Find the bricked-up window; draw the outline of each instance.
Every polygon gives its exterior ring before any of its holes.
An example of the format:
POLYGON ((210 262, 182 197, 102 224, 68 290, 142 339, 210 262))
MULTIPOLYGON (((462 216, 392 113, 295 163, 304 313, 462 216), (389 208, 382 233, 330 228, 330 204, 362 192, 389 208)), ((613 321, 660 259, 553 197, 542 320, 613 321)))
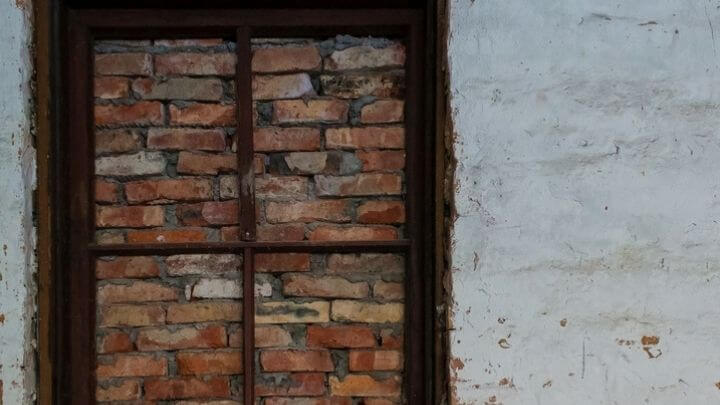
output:
MULTIPOLYGON (((262 29, 263 15, 249 21, 243 14, 208 25, 186 13, 182 17, 220 35, 183 36, 171 18, 147 19, 158 31, 149 36, 137 14, 103 23, 91 16, 80 19, 71 35, 73 50, 69 96, 71 121, 66 155, 69 178, 68 291, 72 313, 66 339, 70 371, 64 377, 73 390, 66 403, 249 404, 421 404, 428 399, 424 386, 423 265, 424 181, 421 161, 426 158, 420 118, 422 109, 419 22, 416 13, 371 17, 364 26, 345 14, 348 24, 316 31, 262 29)), ((321 15, 306 17, 315 27, 329 24, 321 15)), ((187 31, 203 32, 188 24, 187 31)))

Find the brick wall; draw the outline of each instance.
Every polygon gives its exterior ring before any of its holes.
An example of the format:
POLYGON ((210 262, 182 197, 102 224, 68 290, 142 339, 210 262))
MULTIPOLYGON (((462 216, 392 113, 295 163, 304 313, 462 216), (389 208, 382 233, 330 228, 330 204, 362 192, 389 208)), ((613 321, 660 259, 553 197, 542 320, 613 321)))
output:
MULTIPOLYGON (((403 111, 405 50, 401 43, 384 39, 364 39, 341 36, 325 40, 255 40, 252 46, 256 213, 259 241, 389 240, 403 237, 405 140, 403 111)), ((96 239, 100 243, 206 241, 237 241, 239 216, 247 213, 239 206, 236 149, 244 147, 235 141, 234 43, 220 40, 153 41, 108 41, 95 44, 96 239)), ((402 391, 403 293, 404 257, 393 254, 285 254, 256 254, 256 392, 259 404, 380 405, 401 403, 402 391)), ((242 396, 241 273, 242 257, 235 255, 183 255, 156 257, 105 257, 96 261, 97 301, 98 400, 120 403, 239 405, 242 396)))

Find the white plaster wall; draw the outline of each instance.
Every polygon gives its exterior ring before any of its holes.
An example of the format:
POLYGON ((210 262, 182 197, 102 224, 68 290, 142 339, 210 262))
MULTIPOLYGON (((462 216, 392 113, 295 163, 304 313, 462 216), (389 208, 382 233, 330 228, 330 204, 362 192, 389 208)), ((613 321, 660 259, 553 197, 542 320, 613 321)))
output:
POLYGON ((0 381, 2 385, 0 404, 11 405, 29 404, 33 402, 35 389, 34 352, 34 301, 34 233, 32 221, 32 193, 35 183, 35 161, 34 150, 31 145, 31 116, 32 90, 30 85, 32 77, 31 41, 32 37, 30 19, 29 2, 10 0, 0 0, 0 381))
POLYGON ((457 404, 720 404, 720 102, 720 0, 451 0, 449 53, 451 105, 455 131, 457 218, 452 236, 453 318, 451 374, 457 404))

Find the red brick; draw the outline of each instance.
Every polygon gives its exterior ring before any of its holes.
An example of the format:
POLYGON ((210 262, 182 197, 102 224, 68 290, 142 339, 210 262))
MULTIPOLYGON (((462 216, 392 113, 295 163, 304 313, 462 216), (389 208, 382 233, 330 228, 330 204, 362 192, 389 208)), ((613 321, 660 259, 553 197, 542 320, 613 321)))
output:
POLYGON ((270 385, 262 382, 255 385, 255 394, 260 397, 273 396, 320 396, 326 394, 325 381, 325 373, 294 373, 287 376, 280 377, 280 381, 273 381, 270 385))
POLYGON ((165 311, 160 305, 111 305, 102 307, 100 316, 101 320, 100 325, 105 327, 118 326, 145 326, 165 324, 165 311))
POLYGON ((148 202, 161 203, 165 203, 173 201, 198 201, 212 199, 212 184, 211 180, 201 179, 165 179, 161 180, 147 180, 131 182, 125 184, 125 195, 129 203, 144 203, 148 202))
POLYGON ((402 300, 404 297, 404 291, 405 289, 403 283, 395 283, 387 282, 380 280, 375 282, 373 289, 373 296, 380 300, 402 300))
POLYGON ((94 80, 94 95, 99 98, 106 99, 112 99, 125 98, 129 96, 129 82, 127 78, 119 77, 96 77, 94 80))
POLYGON ((95 132, 95 154, 112 153, 135 152, 143 148, 142 138, 135 130, 119 129, 114 130, 104 130, 95 132))
POLYGON ((331 71, 394 67, 403 67, 405 63, 405 48, 400 44, 394 44, 384 48, 375 48, 368 46, 357 46, 335 51, 325 60, 325 69, 331 71))
POLYGON ((171 104, 169 109, 170 117, 170 123, 174 125, 191 125, 214 126, 224 126, 226 127, 235 125, 236 121, 236 109, 235 105, 193 103, 183 106, 179 106, 171 104))
POLYGON ((237 224, 239 217, 239 205, 237 200, 228 200, 230 201, 214 202, 215 201, 188 205, 179 205, 176 209, 177 217, 181 224, 193 226, 218 225, 224 225, 237 224))
POLYGON ((160 226, 164 224, 164 208, 157 206, 134 206, 130 207, 116 206, 111 207, 105 206, 98 206, 96 209, 96 226, 104 228, 107 227, 131 227, 138 228, 143 227, 160 226))
POLYGON ((97 302, 101 304, 136 302, 165 301, 175 301, 178 297, 178 291, 174 288, 162 284, 140 281, 135 281, 129 284, 108 284, 98 287, 97 296, 97 302))
POLYGON ((136 103, 129 105, 98 105, 94 106, 95 125, 136 125, 140 126, 155 125, 162 125, 164 116, 161 102, 154 102, 145 101, 136 103))
POLYGON ((297 123, 314 122, 337 123, 343 123, 347 121, 349 105, 346 101, 335 99, 312 99, 307 101, 301 100, 281 100, 273 102, 273 123, 297 123))
POLYGON ((360 121, 365 124, 384 123, 393 123, 402 122, 404 119, 404 101, 400 100, 378 100, 361 108, 360 121))
POLYGON ((290 128, 271 127, 267 128, 255 128, 254 133, 254 145, 255 151, 261 152, 284 151, 312 151, 320 149, 320 131, 315 128, 290 128))
POLYGON ((102 180, 96 180, 95 185, 95 198, 96 202, 113 203, 119 201, 119 192, 120 186, 116 183, 107 182, 102 180))
POLYGON ((214 377, 202 379, 190 377, 184 378, 176 378, 170 379, 166 378, 146 380, 145 385, 145 395, 146 399, 157 400, 163 400, 193 398, 226 398, 230 396, 230 386, 228 377, 214 377))
POLYGON ((290 99, 305 97, 314 95, 315 93, 309 76, 303 72, 298 74, 278 75, 254 75, 252 81, 252 96, 253 100, 290 99))
POLYGON ((168 323, 190 323, 201 322, 224 321, 241 321, 242 317, 242 307, 240 302, 214 301, 202 301, 197 302, 178 304, 172 304, 168 307, 167 318, 168 323))
POLYGON ((232 53, 170 53, 155 56, 155 69, 157 74, 162 75, 198 75, 221 76, 234 76, 236 69, 236 56, 232 53))
POLYGON ((309 271, 310 267, 310 254, 304 253, 259 253, 255 255, 255 268, 256 272, 290 272, 309 271))
POLYGON ((332 361, 329 351, 323 350, 265 350, 260 353, 260 363, 264 371, 269 372, 296 371, 333 371, 334 367, 332 361))
POLYGON ((376 340, 373 332, 370 328, 363 326, 328 326, 330 327, 308 325, 307 330, 307 343, 308 347, 345 348, 367 348, 376 346, 376 340))
POLYGON ((402 193, 402 179, 401 175, 381 173, 362 173, 354 176, 329 176, 319 175, 315 176, 315 189, 318 196, 358 196, 381 195, 398 195, 402 193))
POLYGON ((186 152, 179 152, 179 157, 177 167, 178 173, 185 174, 191 174, 200 175, 202 174, 215 175, 219 173, 227 173, 237 171, 237 156, 234 154, 205 154, 186 152))
POLYGON ((153 257, 118 257, 112 260, 97 259, 96 264, 96 277, 99 279, 125 278, 149 278, 158 276, 159 272, 159 268, 153 257))
POLYGON ((367 201, 359 206, 357 210, 358 223, 369 224, 386 224, 405 223, 405 204, 401 201, 367 201))
POLYGON ((276 397, 272 398, 265 399, 265 405, 352 405, 352 399, 350 398, 335 397, 325 398, 281 398, 276 397))
POLYGON ((345 200, 317 200, 313 201, 284 203, 277 203, 271 202, 267 204, 266 211, 267 222, 274 223, 303 222, 311 222, 320 221, 341 223, 350 222, 351 218, 348 213, 350 209, 349 201, 345 200))
POLYGON ((270 199, 307 199, 308 181, 307 177, 295 176, 273 176, 271 177, 258 177, 255 181, 255 190, 257 198, 270 199))
POLYGON ((291 225, 270 225, 258 226, 257 235, 258 240, 265 241, 302 241, 305 237, 305 230, 303 225, 291 225))
POLYGON ((381 380, 368 375, 364 375, 348 374, 343 380, 339 380, 338 377, 330 376, 329 382, 331 393, 338 396, 361 397, 379 397, 383 396, 392 397, 399 397, 401 393, 401 379, 396 376, 391 377, 381 380))
POLYGON ((349 352, 349 371, 398 371, 403 369, 403 360, 402 353, 398 351, 388 350, 353 350, 349 352))
POLYGON ((199 129, 157 128, 151 128, 148 133, 147 145, 148 149, 173 150, 217 151, 221 152, 225 150, 226 144, 225 140, 226 136, 222 130, 214 129, 207 130, 199 129))
POLYGON ((405 131, 403 127, 356 127, 354 128, 330 128, 325 132, 326 144, 327 149, 365 149, 370 148, 401 149, 405 147, 405 131))
POLYGON ((405 151, 394 151, 385 150, 381 151, 356 151, 356 157, 362 161, 364 172, 377 171, 399 171, 405 168, 405 151))
POLYGON ((309 236, 309 240, 316 241, 354 241, 367 240, 371 241, 378 240, 393 240, 398 238, 397 231, 395 228, 377 227, 363 227, 357 226, 347 227, 325 226, 320 226, 311 232, 309 236))
POLYGON ((366 282, 352 282, 340 277, 328 276, 319 277, 299 274, 289 274, 283 278, 283 292, 285 296, 315 297, 356 298, 364 298, 368 296, 369 288, 366 282))
POLYGON ((321 66, 321 58, 316 47, 312 46, 284 46, 282 47, 277 47, 259 48, 254 50, 252 60, 252 71, 257 72, 270 73, 300 71, 308 71, 319 70, 321 66))
POLYGON ((106 353, 129 352, 134 350, 132 341, 129 335, 123 332, 109 332, 101 337, 98 346, 98 353, 106 353))
POLYGON ((396 349, 401 350, 404 342, 404 338, 402 333, 397 333, 391 329, 383 329, 380 334, 381 336, 381 347, 385 349, 396 349))
POLYGON ((139 399, 141 394, 140 382, 136 380, 122 380, 120 381, 115 381, 100 385, 96 389, 96 401, 127 401, 139 399))
POLYGON ((225 328, 221 326, 209 326, 200 328, 194 327, 190 327, 170 330, 163 328, 156 328, 140 330, 137 336, 137 343, 138 350, 143 351, 171 350, 186 349, 218 348, 225 347, 227 343, 225 328))
POLYGON ((181 352, 176 355, 179 375, 206 375, 210 374, 217 375, 224 375, 239 374, 243 372, 243 361, 242 352, 238 350, 231 350, 227 351, 197 352, 181 352))
POLYGON ((103 356, 98 359, 98 363, 96 371, 96 377, 100 380, 116 377, 162 376, 167 374, 168 368, 167 359, 163 357, 149 354, 118 354, 111 356, 103 356))
POLYGON ((402 273, 404 270, 404 260, 402 256, 393 254, 332 254, 328 256, 327 263, 327 273, 402 273))
POLYGON ((143 75, 147 76, 152 74, 152 62, 150 54, 144 53, 113 53, 111 54, 99 54, 95 56, 95 73, 101 75, 143 75))
POLYGON ((175 77, 177 78, 160 79, 156 78, 146 79, 136 79, 132 84, 132 88, 134 92, 139 94, 143 99, 160 100, 187 100, 210 101, 218 101, 222 98, 223 92, 222 82, 217 79, 203 78, 175 77))
POLYGON ((207 237, 206 231, 199 229, 174 229, 172 230, 152 230, 132 231, 128 232, 127 238, 129 243, 169 243, 192 242, 201 242, 206 241, 207 237))

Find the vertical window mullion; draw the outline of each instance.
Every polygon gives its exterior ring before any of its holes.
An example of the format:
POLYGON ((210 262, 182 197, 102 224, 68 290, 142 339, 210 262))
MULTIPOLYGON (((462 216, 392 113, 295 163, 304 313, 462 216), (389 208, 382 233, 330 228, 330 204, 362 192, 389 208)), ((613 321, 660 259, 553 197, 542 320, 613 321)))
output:
POLYGON ((252 84, 250 28, 242 25, 237 31, 236 52, 237 56, 236 89, 237 123, 236 141, 238 165, 240 206, 239 235, 241 240, 250 241, 255 240, 256 231, 254 183, 254 169, 253 116, 252 84))
POLYGON ((255 326, 254 317, 255 310, 254 277, 254 253, 253 249, 248 247, 243 249, 243 374, 243 396, 245 404, 255 404, 254 393, 254 354, 255 350, 254 333, 255 326))

